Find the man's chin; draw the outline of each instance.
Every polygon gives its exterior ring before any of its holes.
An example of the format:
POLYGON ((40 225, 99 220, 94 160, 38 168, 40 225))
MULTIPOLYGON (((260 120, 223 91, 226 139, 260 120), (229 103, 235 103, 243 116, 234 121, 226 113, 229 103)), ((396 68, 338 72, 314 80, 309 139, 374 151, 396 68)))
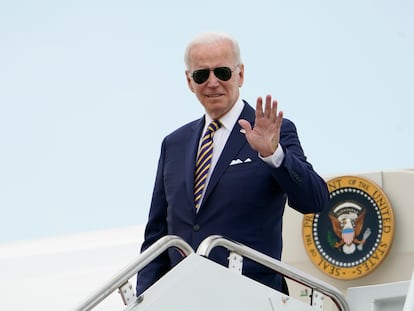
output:
POLYGON ((208 106, 206 109, 206 110, 210 117, 214 119, 218 119, 228 112, 228 109, 225 109, 223 106, 215 105, 212 107, 213 106, 208 106))

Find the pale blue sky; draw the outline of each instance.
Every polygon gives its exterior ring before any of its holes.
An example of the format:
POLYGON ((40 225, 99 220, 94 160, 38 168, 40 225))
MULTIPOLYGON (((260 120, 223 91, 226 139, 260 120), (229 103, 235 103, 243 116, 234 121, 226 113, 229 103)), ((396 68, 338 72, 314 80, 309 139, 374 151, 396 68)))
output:
POLYGON ((257 97, 270 93, 279 100, 279 104, 285 115, 296 123, 305 152, 317 171, 324 175, 413 168, 414 59, 414 3, 408 0, 380 1, 295 0, 291 1, 156 1, 50 1, 0 1, 0 243, 140 224, 146 222, 160 146, 162 138, 177 127, 202 115, 204 110, 185 84, 183 54, 187 42, 197 33, 209 30, 223 31, 234 35, 239 40, 245 65, 246 81, 241 91, 242 97, 254 105, 257 97))

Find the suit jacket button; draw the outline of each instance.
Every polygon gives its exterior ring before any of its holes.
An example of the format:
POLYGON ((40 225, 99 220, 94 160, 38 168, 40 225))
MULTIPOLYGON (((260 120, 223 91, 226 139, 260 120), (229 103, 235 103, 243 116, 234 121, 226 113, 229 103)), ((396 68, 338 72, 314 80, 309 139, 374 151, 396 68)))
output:
POLYGON ((197 224, 193 226, 194 231, 196 231, 196 232, 200 230, 200 226, 197 224))

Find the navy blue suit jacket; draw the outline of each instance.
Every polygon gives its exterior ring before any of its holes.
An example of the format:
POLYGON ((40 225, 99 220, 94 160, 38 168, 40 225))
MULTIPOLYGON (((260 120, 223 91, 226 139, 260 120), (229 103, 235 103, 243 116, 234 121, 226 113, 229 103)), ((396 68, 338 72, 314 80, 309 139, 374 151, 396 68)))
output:
MULTIPOLYGON (((273 168, 260 159, 257 152, 250 147, 237 121, 232 131, 213 172, 200 209, 196 214, 193 191, 195 162, 199 141, 204 124, 204 117, 185 125, 169 135, 163 140, 148 221, 145 232, 145 239, 141 249, 144 250, 157 240, 168 234, 180 236, 196 250, 202 240, 211 235, 220 235, 246 245, 277 259, 281 259, 282 243, 282 218, 287 198, 289 206, 303 213, 312 213, 321 211, 327 204, 329 195, 326 184, 307 161, 299 141, 295 126, 291 121, 284 119, 282 124, 280 142, 286 157, 279 168, 273 168), (229 165, 235 159, 247 160, 249 157, 252 161, 235 165, 229 165)), ((138 273, 137 294, 141 293, 183 258, 172 248, 138 273)), ((280 290, 280 278, 266 268, 245 259, 243 267, 243 273, 263 283, 280 290)), ((227 266, 228 252, 221 248, 214 248, 210 257, 217 262, 227 266)), ((246 103, 239 118, 248 120, 253 126, 255 118, 255 110, 246 103)))

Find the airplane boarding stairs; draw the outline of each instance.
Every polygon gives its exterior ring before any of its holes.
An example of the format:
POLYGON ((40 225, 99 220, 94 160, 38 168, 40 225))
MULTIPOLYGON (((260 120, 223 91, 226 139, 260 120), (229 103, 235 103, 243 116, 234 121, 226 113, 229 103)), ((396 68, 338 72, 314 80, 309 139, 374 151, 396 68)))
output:
POLYGON ((123 311, 160 310, 210 310, 266 311, 285 310, 323 310, 324 297, 329 297, 339 311, 350 311, 348 304, 341 292, 334 287, 281 262, 241 244, 225 239, 220 236, 210 236, 202 242, 196 252, 183 240, 176 236, 167 236, 160 239, 140 255, 136 260, 132 262, 72 311, 82 311, 91 310, 99 304, 112 293, 118 289, 122 299, 126 307, 123 311), (310 304, 284 294, 241 275, 244 256, 274 270, 291 280, 295 281, 311 289, 311 295, 310 304), (139 271, 154 259, 170 247, 176 248, 185 258, 169 272, 140 296, 136 298, 134 286, 128 281, 139 271), (219 246, 227 248, 229 252, 229 268, 224 267, 208 259, 209 254, 212 249, 219 246))

